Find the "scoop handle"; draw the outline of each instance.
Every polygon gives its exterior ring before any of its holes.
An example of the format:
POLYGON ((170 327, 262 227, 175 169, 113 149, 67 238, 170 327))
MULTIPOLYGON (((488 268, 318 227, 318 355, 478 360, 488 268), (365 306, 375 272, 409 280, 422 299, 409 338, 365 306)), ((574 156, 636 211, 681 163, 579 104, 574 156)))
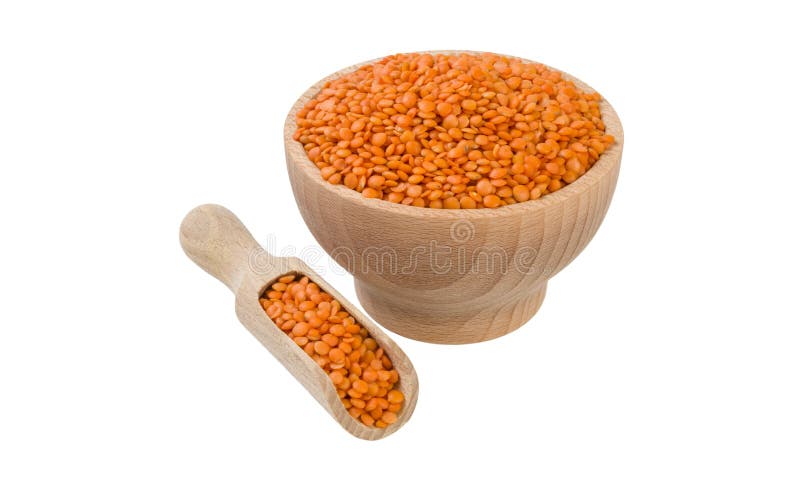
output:
POLYGON ((239 219, 227 208, 214 204, 205 204, 192 209, 182 221, 180 229, 180 243, 187 256, 208 273, 221 281, 235 293, 248 273, 254 272, 253 263, 256 258, 260 262, 266 262, 274 265, 276 259, 262 249, 239 219))

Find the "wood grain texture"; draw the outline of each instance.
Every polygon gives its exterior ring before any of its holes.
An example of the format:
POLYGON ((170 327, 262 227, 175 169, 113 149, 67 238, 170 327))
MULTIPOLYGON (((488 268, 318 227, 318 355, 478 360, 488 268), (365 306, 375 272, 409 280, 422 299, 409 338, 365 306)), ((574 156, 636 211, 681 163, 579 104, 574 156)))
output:
POLYGON ((207 204, 196 208, 189 212, 181 224, 180 241, 185 252, 195 263, 228 286, 234 292, 236 314, 241 322, 309 392, 345 430, 357 437, 369 440, 380 439, 394 432, 407 422, 415 408, 418 392, 418 380, 414 367, 406 355, 390 337, 302 261, 296 258, 274 257, 261 248, 234 214, 220 205, 207 204), (259 298, 265 289, 280 276, 293 273, 305 275, 340 302, 343 308, 365 327, 390 358, 399 375, 398 389, 405 395, 405 401, 396 422, 384 428, 368 427, 351 416, 344 407, 330 379, 324 370, 274 324, 260 305, 259 298))
MULTIPOLYGON (((622 124, 610 104, 604 99, 599 106, 607 130, 616 140, 585 175, 558 191, 537 200, 491 209, 469 210, 447 210, 413 207, 365 197, 343 186, 330 185, 321 178, 319 170, 309 159, 301 144, 293 140, 298 110, 317 94, 325 82, 357 69, 360 64, 330 75, 307 90, 297 101, 287 116, 284 133, 287 167, 296 202, 307 225, 321 246, 355 277, 357 294, 366 311, 383 326, 406 337, 428 342, 455 344, 478 342, 501 336, 521 326, 535 314, 543 301, 547 280, 569 264, 586 246, 599 228, 611 201, 619 172, 623 145, 622 124), (449 268, 442 266, 444 257, 449 258, 449 268)), ((588 85, 565 73, 581 90, 595 92, 588 85)))

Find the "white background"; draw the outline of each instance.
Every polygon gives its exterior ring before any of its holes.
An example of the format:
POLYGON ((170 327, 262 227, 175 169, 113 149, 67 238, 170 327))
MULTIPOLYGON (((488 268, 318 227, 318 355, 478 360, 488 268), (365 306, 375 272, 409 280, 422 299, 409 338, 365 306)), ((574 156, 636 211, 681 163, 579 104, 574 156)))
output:
MULTIPOLYGON (((797 492, 800 487, 800 340, 797 310, 800 81, 797 74, 797 16, 771 2, 710 4, 577 2, 324 2, 159 2, 3 2, 0 8, 0 282, 0 492, 285 491, 464 491, 629 492, 720 491, 797 492), (232 294, 183 256, 177 234, 181 217, 196 204, 216 201, 234 210, 263 243, 273 235, 275 249, 316 246, 295 207, 285 170, 281 127, 292 102, 312 83, 339 68, 384 54, 429 49, 489 50, 534 59, 564 69, 592 85, 614 105, 624 124, 626 141, 617 192, 604 224, 585 252, 553 280, 541 311, 524 328, 491 343, 449 347, 396 338, 417 366, 421 387, 417 411, 405 428, 381 442, 363 442, 345 433, 235 319, 232 294)), ((350 276, 333 273, 324 258, 315 264, 340 291, 355 300, 350 276)))

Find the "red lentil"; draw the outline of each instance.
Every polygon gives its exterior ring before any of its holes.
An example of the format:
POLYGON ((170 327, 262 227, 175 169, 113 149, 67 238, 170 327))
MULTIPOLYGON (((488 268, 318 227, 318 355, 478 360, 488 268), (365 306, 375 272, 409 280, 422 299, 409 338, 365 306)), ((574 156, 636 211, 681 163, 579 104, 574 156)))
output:
POLYGON ((411 53, 390 56, 326 83, 320 93, 297 112, 295 139, 300 142, 326 181, 358 191, 364 196, 412 206, 453 209, 492 208, 536 199, 556 191, 584 175, 615 140, 606 130, 599 110, 600 94, 582 92, 556 71, 545 66, 490 53, 453 55, 411 53))
MULTIPOLYGON (((264 310, 277 326, 323 368, 329 376, 344 406, 352 417, 368 426, 385 427, 395 422, 404 400, 403 394, 395 388, 399 380, 399 374, 384 351, 362 326, 333 298, 304 276, 297 280, 295 275, 288 275, 280 278, 264 291, 259 301, 264 310)), ((341 132, 352 131, 350 127, 342 127, 341 132)))

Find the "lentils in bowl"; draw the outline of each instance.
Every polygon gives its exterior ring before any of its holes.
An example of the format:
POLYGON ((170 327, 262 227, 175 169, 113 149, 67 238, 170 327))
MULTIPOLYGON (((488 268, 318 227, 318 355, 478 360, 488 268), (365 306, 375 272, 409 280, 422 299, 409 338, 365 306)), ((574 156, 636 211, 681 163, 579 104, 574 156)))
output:
POLYGON ((294 137, 302 146, 326 182, 360 192, 362 196, 406 205, 442 209, 469 209, 492 208, 538 199, 580 179, 614 141, 614 136, 606 133, 600 110, 600 94, 582 91, 558 71, 541 64, 489 53, 414 53, 392 55, 327 82, 317 95, 297 112, 294 137))

